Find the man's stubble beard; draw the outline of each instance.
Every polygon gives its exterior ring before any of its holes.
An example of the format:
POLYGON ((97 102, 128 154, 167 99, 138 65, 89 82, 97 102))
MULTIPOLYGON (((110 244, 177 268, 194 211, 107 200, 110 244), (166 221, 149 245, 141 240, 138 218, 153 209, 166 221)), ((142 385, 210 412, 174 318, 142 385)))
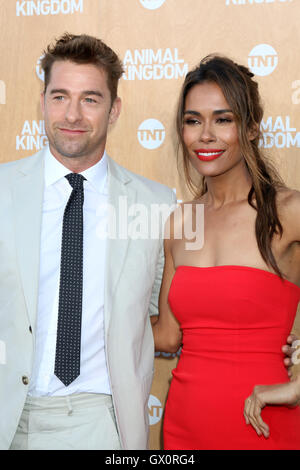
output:
POLYGON ((54 149, 55 152, 59 153, 62 157, 69 158, 73 158, 75 159, 84 157, 100 148, 104 138, 100 138, 92 145, 88 138, 81 142, 76 142, 68 141, 61 137, 54 134, 50 139, 48 137, 50 148, 54 149))

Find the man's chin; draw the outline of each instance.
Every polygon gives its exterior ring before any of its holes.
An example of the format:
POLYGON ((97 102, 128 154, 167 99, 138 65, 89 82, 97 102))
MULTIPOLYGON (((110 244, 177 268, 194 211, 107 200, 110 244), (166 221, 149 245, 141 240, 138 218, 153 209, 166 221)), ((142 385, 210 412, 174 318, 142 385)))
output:
POLYGON ((50 148, 55 155, 58 155, 63 158, 74 159, 83 158, 86 154, 87 150, 84 146, 84 148, 80 148, 76 147, 76 148, 72 147, 52 146, 50 144, 50 148))
POLYGON ((78 153, 73 154, 75 153, 61 153, 61 156, 65 158, 73 159, 80 158, 84 157, 85 154, 84 153, 76 154, 78 153))

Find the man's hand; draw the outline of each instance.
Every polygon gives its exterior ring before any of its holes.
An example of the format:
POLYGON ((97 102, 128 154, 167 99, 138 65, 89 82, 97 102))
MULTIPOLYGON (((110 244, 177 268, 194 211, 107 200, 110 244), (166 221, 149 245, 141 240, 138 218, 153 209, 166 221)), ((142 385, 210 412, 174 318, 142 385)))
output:
POLYGON ((299 340, 299 338, 293 334, 290 334, 287 339, 287 344, 283 346, 282 347, 282 351, 285 355, 284 361, 284 365, 288 368, 288 376, 291 377, 292 373, 291 369, 294 364, 292 359, 293 353, 297 350, 295 349, 297 348, 293 347, 293 343, 299 340))
MULTIPOLYGON (((269 426, 264 422, 261 416, 261 410, 267 405, 278 405, 295 406, 299 404, 300 398, 300 376, 293 381, 288 382, 288 383, 272 385, 261 385, 255 386, 251 395, 245 400, 244 413, 244 417, 247 425, 251 424, 259 436, 264 435, 265 438, 268 438, 270 434, 269 426)), ((285 431, 288 432, 287 428, 285 431)))

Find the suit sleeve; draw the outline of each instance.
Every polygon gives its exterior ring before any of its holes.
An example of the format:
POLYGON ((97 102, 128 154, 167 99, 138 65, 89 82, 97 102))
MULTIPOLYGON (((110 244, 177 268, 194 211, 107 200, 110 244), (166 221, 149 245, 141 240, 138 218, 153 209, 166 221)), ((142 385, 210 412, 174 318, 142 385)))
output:
POLYGON ((164 253, 163 244, 162 242, 156 269, 156 273, 151 296, 149 311, 150 316, 157 315, 158 315, 158 304, 161 282, 162 282, 162 278, 164 265, 164 253))

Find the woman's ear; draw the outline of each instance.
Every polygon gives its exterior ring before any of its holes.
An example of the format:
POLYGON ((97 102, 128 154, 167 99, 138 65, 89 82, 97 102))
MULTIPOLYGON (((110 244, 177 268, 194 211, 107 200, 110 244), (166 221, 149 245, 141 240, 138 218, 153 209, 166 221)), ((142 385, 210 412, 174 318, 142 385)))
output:
POLYGON ((257 123, 253 123, 249 129, 248 128, 247 134, 250 141, 251 141, 258 137, 259 133, 259 125, 257 123))

